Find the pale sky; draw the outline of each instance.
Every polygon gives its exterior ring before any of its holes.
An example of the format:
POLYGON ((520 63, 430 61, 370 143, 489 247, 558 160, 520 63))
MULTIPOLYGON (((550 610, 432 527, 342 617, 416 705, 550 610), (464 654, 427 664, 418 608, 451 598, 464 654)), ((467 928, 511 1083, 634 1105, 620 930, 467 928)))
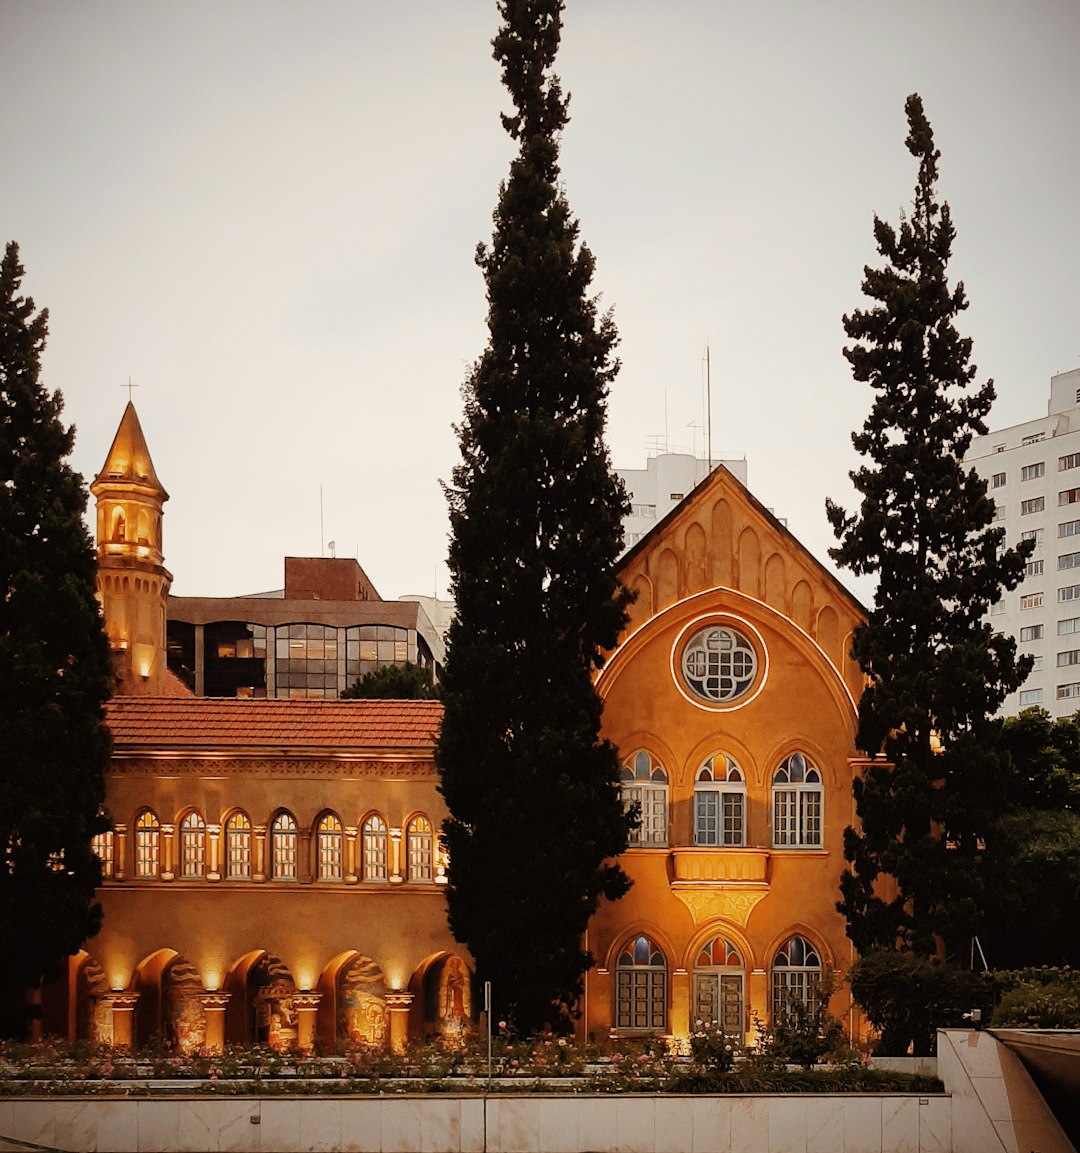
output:
MULTIPOLYGON (((446 509, 440 486, 455 464, 461 381, 486 342, 484 286, 472 253, 491 234, 491 213, 512 152, 497 115, 510 106, 489 47, 498 23, 494 0, 0 0, 1 239, 19 241, 27 291, 52 314, 43 374, 78 430, 73 462, 89 483, 103 463, 133 381, 133 397, 168 501, 165 556, 179 595, 225 595, 281 587, 284 555, 357 555, 383 597, 446 591, 446 509)), ((843 357, 842 314, 860 306, 862 266, 873 259, 872 214, 894 222, 911 201, 916 165, 904 147, 906 95, 920 91, 942 155, 940 189, 959 229, 950 275, 965 282, 972 305, 961 321, 981 374, 997 381, 994 427, 1045 414, 1051 374, 1080 366, 1080 6, 1073 0, 568 0, 557 70, 573 100, 562 153, 566 194, 597 261, 596 288, 615 311, 623 367, 610 396, 609 441, 615 466, 641 469, 652 446, 703 452, 702 353, 711 346, 714 455, 747 456, 750 488, 820 560, 833 540, 823 512, 826 495, 852 505, 850 433, 867 415, 871 390, 852 381, 843 357)))

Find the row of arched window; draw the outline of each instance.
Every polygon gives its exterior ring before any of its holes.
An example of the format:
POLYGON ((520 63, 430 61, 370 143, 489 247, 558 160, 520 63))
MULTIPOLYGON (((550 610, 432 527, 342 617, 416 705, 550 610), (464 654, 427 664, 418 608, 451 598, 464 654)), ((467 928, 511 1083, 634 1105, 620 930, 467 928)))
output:
MULTIPOLYGON (((737 847, 746 845, 746 778, 743 770, 732 757, 719 751, 705 759, 695 775, 693 843, 700 846, 737 847)), ((820 848, 823 843, 823 788, 820 770, 801 752, 793 752, 777 767, 772 776, 772 843, 774 848, 820 848)), ((642 820, 630 839, 630 847, 666 847, 669 840, 669 776, 663 765, 647 751, 639 750, 624 762, 621 771, 623 801, 638 804, 642 820)))
MULTIPOLYGON (((430 819, 420 813, 410 818, 403 829, 390 828, 379 813, 368 814, 358 829, 346 829, 337 815, 328 811, 319 817, 312 831, 311 861, 305 860, 306 829, 303 836, 294 816, 285 809, 276 813, 267 827, 254 827, 246 811, 234 810, 220 826, 207 824, 199 810, 188 810, 176 826, 162 824, 153 809, 146 808, 138 812, 132 828, 130 875, 137 880, 212 878, 246 882, 257 877, 279 881, 314 880, 330 882, 352 879, 367 882, 407 881, 424 883, 441 880, 445 869, 430 819)), ((126 867, 118 852, 118 838, 126 835, 126 826, 118 825, 115 831, 98 835, 93 844, 107 879, 121 879, 126 867)))
MULTIPOLYGON (((620 953, 616 963, 616 1028, 631 1030, 668 1031, 669 965, 663 950, 648 936, 640 935, 630 939, 620 953)), ((717 1023, 728 1035, 741 1036, 747 1029, 745 990, 745 963, 738 946, 720 935, 705 943, 696 956, 693 971, 692 1022, 717 1023)), ((821 999, 822 964, 819 952, 802 936, 792 935, 778 948, 771 961, 771 1009, 773 1026, 792 1016, 794 1004, 799 1003, 816 1013, 821 999)))

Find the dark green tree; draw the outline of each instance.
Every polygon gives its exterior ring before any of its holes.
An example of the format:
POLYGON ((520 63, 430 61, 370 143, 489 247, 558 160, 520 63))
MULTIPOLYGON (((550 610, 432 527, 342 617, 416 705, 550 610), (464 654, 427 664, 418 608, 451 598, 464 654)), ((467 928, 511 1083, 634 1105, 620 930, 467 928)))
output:
POLYGON ((72 448, 74 431, 61 423, 62 397, 46 391, 40 381, 40 357, 47 335, 47 312, 19 293, 23 274, 16 244, 8 244, 0 269, 0 693, 4 712, 3 739, 0 743, 0 948, 0 1031, 18 1036, 27 1026, 26 992, 59 973, 63 960, 100 926, 100 907, 92 902, 101 867, 91 848, 91 837, 108 827, 101 814, 110 744, 102 713, 112 685, 112 665, 95 591, 95 555, 83 518, 87 495, 81 478, 65 461, 72 448))
POLYGON ((919 163, 913 208, 897 229, 875 216, 874 235, 883 266, 866 268, 862 289, 872 304, 843 318, 846 333, 855 343, 843 351, 855 378, 875 390, 870 415, 852 443, 867 462, 850 474, 862 502, 852 515, 829 500, 828 515, 840 544, 830 554, 844 568, 878 577, 873 610, 854 636, 853 653, 870 680, 860 702, 857 743, 869 755, 885 754, 854 786, 860 829, 847 829, 839 909, 847 916, 849 936, 860 950, 901 945, 927 955, 941 948, 961 950, 977 927, 984 893, 980 870, 984 841, 1008 788, 1009 759, 998 743, 999 724, 990 718, 1027 674, 1031 662, 1017 659, 1014 641, 994 632, 984 618, 990 607, 1019 583, 1030 545, 1008 550, 984 481, 961 463, 973 435, 982 433, 994 395, 992 381, 976 386, 970 339, 960 337, 954 323, 967 304, 962 283, 950 288, 946 270, 955 233, 948 206, 936 198, 939 154, 919 96, 907 99, 907 148, 919 163))
POLYGON ((431 669, 412 662, 406 662, 401 665, 385 665, 360 677, 340 695, 345 699, 430 699, 439 697, 439 686, 434 683, 431 669))
POLYGON ((559 135, 568 121, 566 100, 552 69, 561 34, 562 0, 500 0, 501 27, 492 44, 515 110, 501 119, 518 148, 495 209, 493 241, 476 252, 487 286, 489 342, 464 385, 464 419, 458 427, 461 457, 447 491, 452 528, 449 561, 457 607, 442 685, 445 714, 435 754, 450 815, 442 828, 450 858, 447 898, 452 931, 472 951, 480 980, 492 980, 498 1009, 520 1032, 565 1025, 573 1013, 591 957, 582 944, 586 927, 601 898, 618 899, 630 882, 613 858, 625 850, 630 819, 620 803, 617 751, 598 736, 602 709, 591 678, 625 622, 628 595, 614 576, 627 497, 612 471, 604 440, 607 391, 617 371, 615 325, 589 294, 595 260, 579 236, 559 181, 559 135))

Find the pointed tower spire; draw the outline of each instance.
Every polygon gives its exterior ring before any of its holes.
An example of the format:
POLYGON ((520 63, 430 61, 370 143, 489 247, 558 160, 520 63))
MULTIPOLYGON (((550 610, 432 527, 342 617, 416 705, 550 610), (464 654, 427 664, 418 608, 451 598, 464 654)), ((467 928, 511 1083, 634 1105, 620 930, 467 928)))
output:
POLYGON ((172 577, 163 565, 162 536, 163 504, 169 497, 158 478, 133 404, 129 399, 103 468, 89 487, 97 506, 98 586, 106 623, 106 630, 116 656, 121 693, 132 695, 155 695, 162 694, 166 675, 165 608, 172 577))

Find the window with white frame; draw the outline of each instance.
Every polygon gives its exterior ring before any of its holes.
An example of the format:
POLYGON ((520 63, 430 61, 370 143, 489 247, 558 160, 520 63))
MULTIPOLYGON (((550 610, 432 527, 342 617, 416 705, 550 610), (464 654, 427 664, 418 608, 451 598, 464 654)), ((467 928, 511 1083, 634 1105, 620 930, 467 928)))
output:
POLYGON ((739 949, 725 937, 715 937, 702 946, 697 955, 694 965, 694 1005, 691 1029, 717 1027, 726 1035, 741 1038, 745 1032, 744 965, 739 949))
POLYGON ((1023 541, 1033 540, 1037 546, 1041 546, 1045 538, 1045 529, 1040 527, 1036 529, 1022 531, 1019 538, 1023 541))
MULTIPOLYGON (((1080 682, 1057 685, 1056 695, 1057 699, 1070 699, 1080 697, 1080 682)), ((1042 698, 1042 689, 1037 690, 1027 690, 1027 692, 1037 692, 1039 695, 1038 700, 1029 703, 1039 703, 1042 698)), ((1021 704, 1022 702, 1026 692, 1021 691, 1021 704)))
POLYGON ((800 752, 794 752, 779 766, 773 776, 773 846, 781 847, 819 848, 822 844, 822 816, 823 794, 820 771, 800 752))
POLYGON ((97 834, 91 839, 91 849, 100 860, 103 879, 110 879, 114 876, 115 868, 115 840, 113 830, 97 834))
POLYGON ((1074 503, 1080 502, 1080 487, 1075 487, 1059 492, 1058 506, 1070 505, 1074 503))
POLYGON ((616 1028, 630 1030, 664 1031, 666 1027, 667 985, 667 968, 665 955, 648 936, 640 935, 629 941, 618 956, 616 964, 616 1028))
POLYGON ((421 814, 409 820, 406 832, 407 877, 410 882, 429 882, 433 880, 433 836, 431 822, 421 814))
POLYGON ((1006 515, 1006 508, 1004 502, 998 501, 994 501, 994 510, 992 518, 993 522, 999 522, 1005 519, 1006 515))
POLYGON ((1072 552, 1059 555, 1058 560, 1058 569, 1061 570, 1067 569, 1080 568, 1080 552, 1072 552))
POLYGON ((1040 640, 1044 638, 1044 625, 1038 623, 1037 625, 1025 626, 1020 629, 1020 634, 1019 638, 1021 642, 1040 640))
POLYGON ((1021 481, 1027 481, 1045 476, 1045 462, 1037 462, 1022 467, 1021 472, 1021 481))
POLYGON ((1058 603, 1065 603, 1080 599, 1080 584, 1072 585, 1060 587, 1057 591, 1057 599, 1058 603))
POLYGON ((1020 610, 1026 610, 1036 609, 1042 607, 1044 603, 1044 595, 1041 591, 1037 593, 1023 594, 1020 598, 1020 610))
POLYGON ((1060 456, 1058 459, 1058 468, 1060 472, 1080 466, 1080 452, 1060 456))
POLYGON ((388 837, 386 824, 378 814, 371 814, 364 821, 361 832, 362 858, 362 880, 367 881, 386 881, 388 876, 388 837))
POLYGON ((298 876, 298 834, 296 822, 289 812, 281 812, 274 818, 271 828, 271 843, 272 877, 277 880, 296 880, 298 876))
MULTIPOLYGON (((1040 687, 1033 689, 1027 689, 1020 692, 1019 702, 1021 707, 1031 706, 1041 704, 1043 699, 1043 691, 1040 687)), ((1062 695, 1059 688, 1058 697, 1062 695)))
POLYGON ((1027 654, 1032 656, 1032 661, 1031 672, 1035 673, 1042 672, 1045 666, 1045 657, 1041 654, 1027 654))
POLYGON ((242 811, 234 811, 227 819, 224 826, 225 844, 226 878, 230 880, 250 880, 252 873, 252 858, 251 854, 252 828, 248 816, 242 811))
POLYGON ((184 815, 180 823, 180 875, 185 878, 195 878, 204 876, 206 851, 206 829, 205 822, 201 814, 193 810, 184 815))
MULTIPOLYGON (((1057 622, 1057 635, 1071 635, 1080 631, 1080 617, 1062 619, 1057 622)), ((1043 636, 1039 625, 1040 629, 1039 637, 1043 636)), ((1032 639, 1038 639, 1033 637, 1032 639)))
POLYGON ((1021 515, 1030 515, 1044 511, 1045 507, 1045 498, 1042 496, 1021 501, 1020 510, 1021 515))
POLYGON ((782 945, 773 958, 772 973, 772 996, 773 1028, 782 1023, 792 1022, 796 1012, 793 1006, 797 1003, 805 1006, 811 1016, 820 1008, 822 965, 820 956, 811 943, 801 936, 793 935, 782 945))
MULTIPOLYGON (((1080 535, 1080 519, 1061 522, 1058 526, 1058 539, 1080 535)), ((1042 537, 1036 538, 1041 544, 1042 537)))
POLYGON ((1025 565, 1025 578, 1044 574, 1044 562, 1042 558, 1035 560, 1029 560, 1025 565))
POLYGON ((1080 664, 1080 649, 1061 651, 1057 654, 1057 667, 1066 667, 1080 664))
POLYGON ((334 813, 325 813, 318 823, 316 835, 317 859, 317 874, 320 881, 339 881, 343 879, 343 828, 340 820, 334 813))
POLYGON ((720 703, 736 700, 750 689, 757 671, 757 654, 749 640, 735 629, 725 626, 709 626, 694 633, 683 651, 681 665, 684 680, 694 695, 707 702, 720 703))
POLYGON ((644 750, 640 750, 624 762, 621 769, 621 792, 624 803, 627 807, 635 803, 639 806, 640 823, 629 835, 629 847, 662 847, 668 844, 668 778, 663 766, 644 750))
POLYGON ((1006 486, 1006 472, 999 472, 992 475, 990 487, 995 489, 1006 486))
POLYGON ((145 810, 139 814, 135 826, 135 848, 134 877, 141 879, 158 878, 160 871, 160 824, 154 812, 150 810, 145 810))
POLYGON ((733 759, 721 752, 707 758, 698 771, 695 783, 694 803, 695 807, 694 844, 700 846, 743 846, 745 834, 745 779, 742 771, 733 759))

